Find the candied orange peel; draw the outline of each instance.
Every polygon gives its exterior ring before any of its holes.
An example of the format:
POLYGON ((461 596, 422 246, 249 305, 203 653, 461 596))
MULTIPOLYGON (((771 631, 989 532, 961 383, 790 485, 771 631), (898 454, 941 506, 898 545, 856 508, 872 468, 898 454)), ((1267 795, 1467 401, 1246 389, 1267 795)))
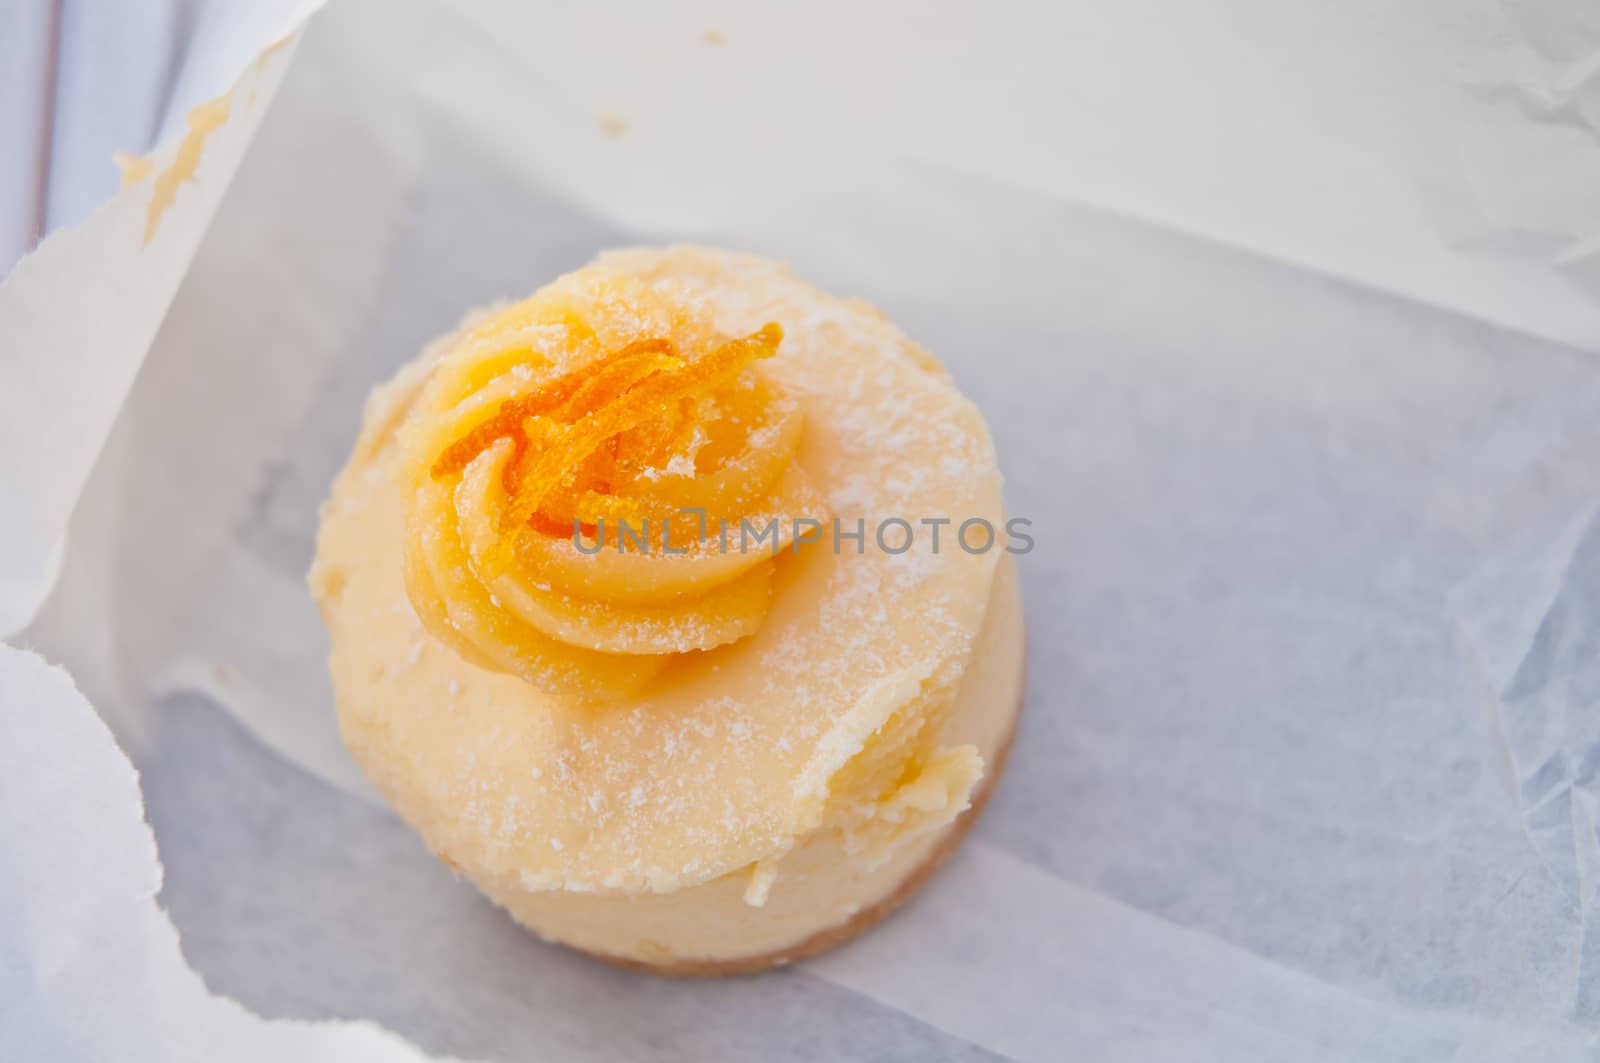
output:
POLYGON ((446 345, 406 423, 404 462, 409 491, 405 526, 406 588, 413 607, 428 630, 469 660, 556 692, 600 697, 635 690, 676 655, 713 649, 754 634, 768 612, 779 551, 793 544, 795 519, 826 520, 826 507, 796 458, 803 429, 802 406, 759 366, 779 352, 784 330, 772 321, 743 337, 720 334, 693 300, 629 277, 592 269, 574 274, 462 331, 446 345), (742 548, 744 527, 775 532, 755 549, 742 548))

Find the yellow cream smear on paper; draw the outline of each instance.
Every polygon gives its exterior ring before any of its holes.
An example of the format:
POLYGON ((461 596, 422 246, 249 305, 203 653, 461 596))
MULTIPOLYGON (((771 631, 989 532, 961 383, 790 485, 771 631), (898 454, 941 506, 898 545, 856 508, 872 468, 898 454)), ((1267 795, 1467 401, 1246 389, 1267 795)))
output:
POLYGON ((123 189, 137 184, 151 176, 156 170, 155 161, 149 157, 120 152, 113 153, 113 159, 119 170, 120 185, 123 189))
POLYGON ((778 558, 796 519, 826 520, 826 504, 795 460, 803 428, 802 408, 760 370, 782 343, 782 328, 771 322, 744 336, 723 336, 705 317, 624 276, 597 286, 544 292, 501 311, 462 334, 437 363, 406 431, 405 583, 412 606, 430 633, 474 664, 518 677, 552 693, 604 700, 633 690, 678 654, 714 649, 754 634, 769 610, 778 558), (775 528, 771 548, 723 549, 723 528, 775 528))
MULTIPOLYGON (((233 93, 240 87, 237 83, 233 89, 192 109, 186 117, 187 128, 171 164, 158 174, 156 160, 151 157, 122 152, 113 152, 113 161, 118 166, 121 188, 128 188, 156 175, 156 183, 148 209, 144 241, 147 245, 158 229, 162 218, 175 200, 178 187, 193 176, 204 153, 205 144, 212 133, 227 121, 231 113, 233 93)), ((264 70, 270 60, 295 39, 295 32, 290 32, 268 45, 257 55, 254 65, 257 72, 264 70)), ((253 89, 248 100, 254 101, 253 89)))
POLYGON ((179 186, 193 177, 203 156, 206 143, 211 134, 228 120, 231 109, 231 92, 193 108, 187 116, 187 130, 178 147, 170 164, 158 172, 155 159, 115 152, 114 159, 119 168, 121 185, 125 188, 141 182, 155 174, 154 186, 147 209, 144 243, 148 244, 158 230, 163 217, 175 201, 179 186))
POLYGON ((952 719, 994 581, 998 554, 961 551, 949 524, 937 552, 926 533, 904 554, 878 548, 872 527, 884 518, 973 517, 1004 525, 999 475, 984 422, 928 354, 864 304, 828 297, 760 259, 693 248, 615 252, 524 300, 474 316, 373 396, 361 440, 327 507, 311 582, 330 625, 342 731, 357 761, 432 847, 499 899, 547 893, 661 895, 710 884, 768 917, 798 905, 807 868, 889 868, 965 809, 992 743, 952 719), (827 524, 823 540, 796 545, 795 517, 827 524), (865 520, 863 546, 831 539, 834 521, 846 535, 865 520), (742 524, 777 534, 741 547, 742 524))

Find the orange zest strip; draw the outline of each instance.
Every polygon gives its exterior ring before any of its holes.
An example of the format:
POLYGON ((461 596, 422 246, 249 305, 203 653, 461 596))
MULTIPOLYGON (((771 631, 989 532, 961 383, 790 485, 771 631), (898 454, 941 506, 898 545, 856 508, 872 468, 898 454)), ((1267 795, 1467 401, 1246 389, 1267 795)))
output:
MULTIPOLYGON (((669 414, 654 435, 661 445, 679 434, 685 418, 677 400, 695 397, 737 374, 754 361, 774 354, 782 338, 781 327, 772 322, 751 336, 726 342, 703 357, 689 362, 678 356, 670 339, 647 339, 628 344, 599 364, 585 365, 547 383, 540 391, 503 402, 497 412, 446 448, 430 468, 434 479, 458 473, 501 438, 518 438, 527 443, 527 420, 546 416, 570 426, 564 437, 542 455, 537 468, 547 480, 553 471, 570 469, 606 441, 632 429, 644 429, 653 415, 669 414)), ((517 499, 526 506, 527 484, 517 499)))
POLYGON ((593 408, 578 405, 579 400, 604 402, 652 373, 683 364, 673 355, 674 345, 669 339, 649 339, 635 342, 622 348, 605 364, 583 366, 551 381, 538 392, 503 402, 496 413, 446 449, 432 465, 431 476, 441 478, 460 472, 480 454, 500 439, 520 435, 526 440, 522 425, 527 419, 555 411, 558 415, 577 409, 593 408))

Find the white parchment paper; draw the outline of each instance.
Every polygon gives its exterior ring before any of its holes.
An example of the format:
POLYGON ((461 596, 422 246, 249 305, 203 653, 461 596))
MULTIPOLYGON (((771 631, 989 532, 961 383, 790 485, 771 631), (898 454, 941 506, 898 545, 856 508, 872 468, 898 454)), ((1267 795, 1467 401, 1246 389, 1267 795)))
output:
MULTIPOLYGON (((385 1027, 431 1054, 517 1059, 1585 1060, 1600 1050, 1597 811, 1600 807, 1600 316, 1582 267, 1597 205, 1578 191, 1596 158, 1588 60, 1600 29, 1560 5, 1409 12, 1371 33, 1376 5, 1132 4, 1118 17, 933 15, 921 9, 761 22, 733 7, 681 16, 346 0, 310 24, 124 404, 81 497, 51 456, 5 465, 18 497, 77 501, 53 593, 22 641, 69 668, 137 768, 166 877, 158 899, 205 986, 269 1020, 356 1020, 385 1027), (1032 519, 1038 548, 1021 561, 1030 627, 1030 703, 1006 780, 960 856, 906 912, 847 949, 775 977, 699 985, 617 973, 533 940, 450 875, 365 789, 338 745, 322 661, 325 637, 302 587, 320 500, 352 440, 365 392, 473 305, 529 290, 610 245, 674 240, 725 244, 783 257, 825 288, 870 298, 943 358, 990 419, 1007 473, 1009 510, 1032 519), (1216 69, 1211 126, 1195 131, 1197 72, 1216 69), (1516 151, 1559 132, 1536 168, 1516 151), (1367 59, 1359 79, 1329 56, 1367 59)), ((195 993, 175 957, 134 952, 69 906, 39 903, 64 881, 104 887, 164 934, 126 768, 56 672, 7 652, 5 860, 60 871, 19 876, 5 924, 5 1025, 50 1058, 97 1058, 71 1031, 145 976, 167 1006, 122 1045, 136 1058, 186 1058, 295 1031, 304 1058, 404 1050, 366 1026, 273 1027, 237 1013, 216 1040, 176 1038, 181 1014, 229 1005, 195 993), (106 834, 129 858, 100 868, 49 861, 63 832, 106 834), (115 962, 53 982, 60 949, 115 962), (39 758, 86 766, 62 781, 39 758)), ((0 292, 0 316, 56 307, 61 281, 0 292)), ((89 386, 75 363, 50 382, 89 386)))

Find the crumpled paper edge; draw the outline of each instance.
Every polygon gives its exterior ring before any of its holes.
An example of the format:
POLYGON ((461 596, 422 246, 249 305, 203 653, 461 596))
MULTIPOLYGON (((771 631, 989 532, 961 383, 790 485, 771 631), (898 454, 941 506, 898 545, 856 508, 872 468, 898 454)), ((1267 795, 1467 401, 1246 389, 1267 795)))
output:
MULTIPOLYGON (((0 453, 23 457, 0 463, 0 496, 8 500, 6 520, 0 522, 0 638, 10 638, 28 624, 52 589, 69 520, 88 477, 209 224, 289 66, 303 24, 321 4, 308 2, 289 29, 245 68, 232 89, 230 116, 205 137, 198 165, 177 188, 173 202, 152 214, 153 180, 130 183, 78 225, 56 231, 16 265, 0 286, 0 336, 4 336, 8 387, 0 391, 0 453), (62 381, 71 382, 71 394, 60 393, 62 381)), ((157 171, 173 164, 183 140, 177 137, 152 154, 157 171)))
POLYGON ((19 1058, 49 1058, 71 1045, 83 1058, 227 1059, 241 1062, 323 1058, 411 1062, 430 1059, 397 1035, 367 1021, 315 1022, 261 1019, 231 999, 211 993, 181 955, 177 929, 156 902, 163 878, 153 833, 146 820, 137 772, 67 673, 29 652, 0 644, 0 767, 8 781, 8 800, 0 803, 0 844, 10 868, 0 887, 8 913, 8 944, 33 959, 4 996, 30 1004, 0 1012, 0 1041, 19 1058))
MULTIPOLYGON (((1 998, 30 1003, 0 1012, 0 1042, 25 1057, 44 1058, 70 1046, 87 1058, 429 1060, 410 1042, 368 1021, 314 1022, 262 1019, 232 999, 211 993, 182 955, 176 926, 156 902, 164 878, 135 769, 69 675, 33 653, 0 643, 0 757, 11 788, 0 812, 0 846, 11 868, 0 887, 8 912, 6 951, 19 965, 0 974, 1 998)), ((228 117, 201 139, 198 163, 181 181, 171 202, 153 210, 154 180, 132 181, 78 225, 60 229, 17 263, 0 287, 0 334, 7 338, 7 376, 20 385, 0 391, 0 452, 24 459, 0 463, 0 495, 12 504, 0 531, 0 639, 23 630, 53 589, 72 511, 190 263, 290 64, 300 32, 324 0, 306 0, 235 81, 228 117), (71 396, 51 395, 43 382, 65 379, 78 388, 71 396), (73 305, 39 298, 41 292, 75 292, 73 305), (41 485, 39 468, 56 473, 41 485)), ((153 170, 170 167, 184 147, 180 136, 151 153, 153 170)))

